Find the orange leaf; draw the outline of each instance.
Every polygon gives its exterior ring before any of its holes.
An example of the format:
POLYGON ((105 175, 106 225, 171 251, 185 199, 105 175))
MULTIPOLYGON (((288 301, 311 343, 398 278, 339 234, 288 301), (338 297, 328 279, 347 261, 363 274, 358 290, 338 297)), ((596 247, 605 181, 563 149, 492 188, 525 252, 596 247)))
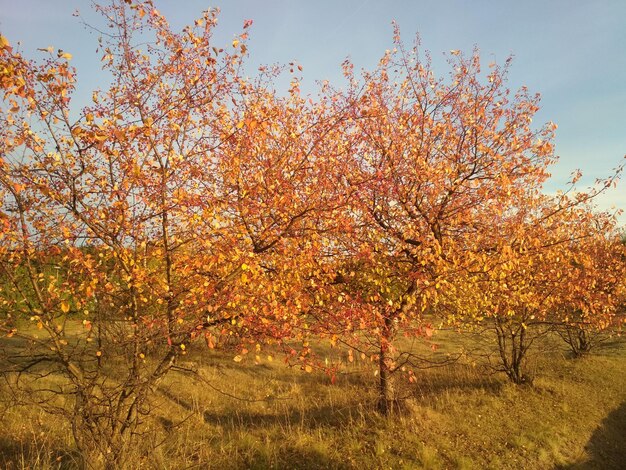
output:
POLYGON ((2 35, 0 35, 0 48, 3 49, 5 48, 10 49, 10 44, 6 37, 2 35))

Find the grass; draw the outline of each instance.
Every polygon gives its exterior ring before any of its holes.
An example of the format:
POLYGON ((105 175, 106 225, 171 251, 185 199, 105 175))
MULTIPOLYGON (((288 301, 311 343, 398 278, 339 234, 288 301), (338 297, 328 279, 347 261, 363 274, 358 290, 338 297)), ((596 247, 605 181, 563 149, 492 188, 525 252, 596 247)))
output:
MULTIPOLYGON (((617 469, 626 461, 626 453, 620 446, 626 433, 626 343, 613 342, 585 359, 568 359, 564 346, 549 339, 547 351, 535 358, 536 376, 533 386, 515 386, 499 375, 485 376, 471 361, 417 372, 417 384, 397 383, 396 392, 404 399, 401 413, 386 418, 375 413, 376 392, 373 371, 362 361, 356 360, 331 384, 327 376, 287 367, 279 360, 255 365, 250 362, 235 363, 231 356, 193 347, 183 362, 198 368, 207 382, 197 381, 185 374, 173 373, 158 388, 153 411, 146 424, 146 434, 139 439, 131 468, 183 469, 355 468, 428 469, 617 469), (247 399, 240 401, 220 392, 247 399)), ((0 417, 0 467, 8 469, 43 468, 77 468, 79 462, 67 424, 34 408, 16 407, 5 410, 0 417)), ((443 356, 461 346, 472 348, 472 337, 442 331, 439 336, 441 347, 436 354, 443 356)))

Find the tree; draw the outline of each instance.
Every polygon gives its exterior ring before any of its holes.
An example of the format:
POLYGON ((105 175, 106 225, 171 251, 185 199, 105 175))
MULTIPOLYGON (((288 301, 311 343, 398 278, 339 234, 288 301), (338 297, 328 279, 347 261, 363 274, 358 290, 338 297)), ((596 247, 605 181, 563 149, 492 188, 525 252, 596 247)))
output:
POLYGON ((616 316, 620 309, 624 285, 624 247, 620 239, 614 215, 597 212, 587 228, 587 237, 578 240, 570 249, 570 259, 563 260, 571 269, 566 273, 569 277, 566 282, 569 288, 560 318, 562 323, 555 328, 557 332, 569 347, 574 357, 582 357, 609 337, 616 325, 616 316))
MULTIPOLYGON (((325 107, 309 105, 298 93, 296 79, 288 98, 277 98, 262 76, 255 82, 243 78, 241 72, 250 20, 228 49, 214 48, 212 36, 218 13, 212 9, 180 33, 175 33, 151 2, 113 1, 109 6, 97 7, 109 24, 100 42, 104 70, 112 77, 108 91, 94 90, 93 103, 74 115, 70 99, 77 78, 68 53, 60 51, 39 63, 27 60, 2 39, 2 140, 0 174, 3 231, 0 250, 2 323, 5 375, 14 391, 26 390, 29 400, 67 417, 87 466, 123 467, 130 446, 150 411, 151 396, 193 340, 204 336, 209 347, 237 347, 236 361, 252 348, 294 337, 306 340, 306 311, 314 296, 298 286, 326 275, 311 263, 323 246, 318 235, 327 231, 338 200, 326 190, 325 173, 339 155, 332 149, 337 121, 325 107), (53 388, 43 379, 51 375, 56 378, 53 388), (73 396, 71 408, 63 401, 73 396)), ((289 345, 289 354, 306 357, 306 345, 300 355, 289 345)))
POLYGON ((418 364, 409 351, 396 351, 395 340, 399 334, 424 335, 432 331, 424 321, 424 312, 435 312, 440 294, 463 268, 481 254, 473 252, 471 240, 478 234, 490 230, 495 220, 505 212, 512 197, 537 190, 548 175, 547 168, 554 160, 550 139, 556 126, 550 124, 538 130, 531 128, 532 117, 538 109, 538 96, 530 96, 524 88, 511 98, 505 85, 510 61, 501 67, 492 64, 484 77, 477 50, 467 58, 455 51, 450 58, 451 73, 448 80, 435 77, 428 56, 421 58, 418 45, 406 51, 396 27, 393 51, 387 51, 374 72, 364 72, 362 80, 356 78, 349 61, 343 65, 349 85, 347 91, 328 91, 337 108, 349 110, 345 133, 349 139, 350 155, 344 166, 343 192, 354 188, 348 215, 352 222, 352 230, 338 239, 347 256, 342 274, 346 280, 343 307, 326 318, 328 335, 337 334, 352 346, 377 362, 379 378, 379 409, 386 414, 394 401, 390 391, 390 374, 418 364))
POLYGON ((609 324, 615 312, 616 303, 612 300, 609 291, 599 286, 605 283, 615 285, 615 276, 619 277, 618 272, 610 274, 605 270, 615 269, 617 265, 608 263, 614 239, 607 235, 614 225, 613 217, 593 210, 584 203, 598 193, 580 193, 573 200, 565 195, 554 197, 537 194, 513 201, 505 216, 494 221, 493 229, 476 238, 474 251, 482 253, 449 290, 442 305, 451 314, 449 320, 453 323, 480 330, 485 337, 489 331, 495 335, 497 356, 495 369, 506 373, 510 380, 518 384, 531 382, 533 378, 527 369, 526 363, 530 351, 537 339, 556 329, 575 326, 578 315, 589 327, 602 328, 609 324))

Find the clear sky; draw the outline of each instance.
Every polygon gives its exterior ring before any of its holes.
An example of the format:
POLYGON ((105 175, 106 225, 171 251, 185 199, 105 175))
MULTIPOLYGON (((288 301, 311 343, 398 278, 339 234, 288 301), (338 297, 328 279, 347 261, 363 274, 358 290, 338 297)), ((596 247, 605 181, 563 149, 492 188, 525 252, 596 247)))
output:
MULTIPOLYGON (((315 80, 341 81, 341 62, 349 56, 357 67, 372 68, 386 49, 391 47, 392 32, 391 21, 397 20, 404 39, 409 44, 416 33, 420 34, 424 49, 430 50, 436 70, 447 74, 443 53, 455 48, 469 53, 477 45, 485 62, 502 62, 510 55, 515 56, 509 82, 513 90, 522 85, 542 95, 542 107, 535 122, 539 125, 549 120, 558 124, 555 150, 561 160, 553 169, 553 180, 546 189, 551 191, 563 186, 574 169, 580 168, 584 172, 583 184, 592 183, 595 178, 608 176, 613 168, 622 163, 626 150, 626 0, 315 0, 155 0, 156 5, 177 29, 192 21, 207 7, 219 7, 222 11, 215 40, 224 46, 241 30, 244 19, 253 19, 250 44, 250 65, 296 61, 304 66, 304 92, 315 93, 315 80)), ((72 14, 77 8, 88 23, 97 24, 101 20, 92 10, 89 0, 0 0, 0 31, 14 44, 21 40, 24 55, 36 57, 38 47, 55 46, 73 54, 72 64, 78 68, 80 87, 76 104, 90 96, 90 90, 102 84, 95 35, 86 30, 72 14)), ((626 209, 626 182, 622 181, 617 188, 599 199, 600 208, 609 208, 613 204, 626 209)))

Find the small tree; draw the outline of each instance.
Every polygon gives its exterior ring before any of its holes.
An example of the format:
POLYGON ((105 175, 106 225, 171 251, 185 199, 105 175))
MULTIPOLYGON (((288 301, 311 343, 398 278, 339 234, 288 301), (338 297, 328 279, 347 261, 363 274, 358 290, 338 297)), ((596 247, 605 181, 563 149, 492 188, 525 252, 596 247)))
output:
POLYGON ((614 216, 605 213, 597 215, 588 228, 588 236, 578 240, 571 248, 571 255, 568 263, 570 267, 568 283, 570 287, 566 303, 563 307, 562 324, 557 326, 556 331, 566 343, 574 357, 582 357, 609 337, 614 328, 616 315, 619 310, 621 293, 624 285, 624 248, 618 233, 614 216))
POLYGON ((505 372, 511 381, 520 384, 532 381, 526 365, 529 352, 538 338, 555 329, 560 330, 573 325, 573 310, 584 315, 589 326, 601 327, 609 322, 615 310, 609 296, 597 289, 603 271, 590 268, 603 266, 606 259, 596 258, 599 252, 590 248, 604 242, 597 236, 611 226, 611 218, 591 210, 582 203, 594 195, 581 193, 575 201, 564 196, 555 198, 537 195, 521 199, 494 225, 493 229, 477 239, 476 251, 482 254, 451 289, 442 305, 454 313, 450 319, 483 331, 491 331, 495 334, 497 357, 495 369, 505 372))

